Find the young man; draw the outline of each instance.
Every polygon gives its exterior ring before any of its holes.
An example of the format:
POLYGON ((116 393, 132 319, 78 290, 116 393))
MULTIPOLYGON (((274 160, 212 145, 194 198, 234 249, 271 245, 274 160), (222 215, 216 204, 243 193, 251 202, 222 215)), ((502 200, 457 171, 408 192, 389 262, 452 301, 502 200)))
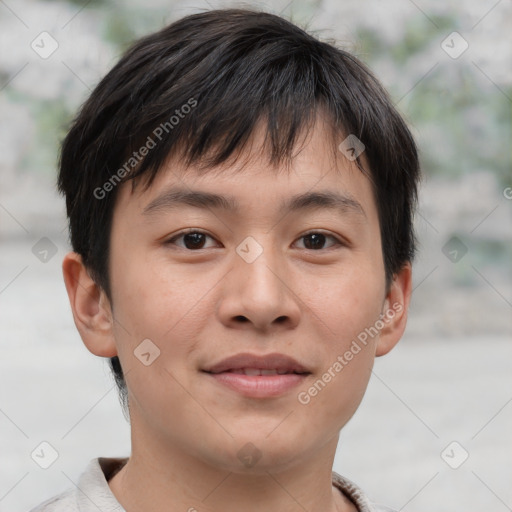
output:
POLYGON ((317 39, 279 16, 246 10, 217 10, 189 16, 137 42, 94 90, 77 117, 62 146, 59 187, 66 197, 73 251, 64 258, 63 273, 76 325, 87 348, 97 356, 109 358, 131 425, 132 448, 130 458, 92 458, 76 489, 71 489, 37 507, 36 511, 221 512, 235 511, 330 512, 390 510, 372 504, 353 483, 331 471, 340 431, 358 408, 369 380, 375 357, 389 352, 404 332, 411 288, 411 263, 414 252, 413 216, 419 172, 416 144, 385 92, 368 70, 353 56, 317 39))

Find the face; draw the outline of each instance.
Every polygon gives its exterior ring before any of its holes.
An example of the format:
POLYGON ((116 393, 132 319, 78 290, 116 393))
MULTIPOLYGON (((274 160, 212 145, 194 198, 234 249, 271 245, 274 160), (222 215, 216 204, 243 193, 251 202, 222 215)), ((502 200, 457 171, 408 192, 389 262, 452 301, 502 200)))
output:
MULTIPOLYGON (((392 285, 390 293, 386 289, 378 214, 370 182, 341 152, 334 162, 324 129, 319 124, 288 170, 275 170, 255 151, 239 173, 230 165, 200 175, 193 167, 184 171, 176 161, 171 161, 146 191, 123 184, 116 203, 111 234, 110 273, 114 322, 111 336, 125 373, 129 393, 132 429, 138 438, 162 447, 173 447, 209 464, 235 471, 249 470, 246 455, 259 459, 251 471, 290 466, 304 461, 337 441, 337 435, 358 407, 368 383, 375 355, 399 339, 401 331, 388 316, 405 305, 401 285, 392 285), (193 193, 210 195, 199 199, 184 194, 193 193), (240 354, 241 360, 224 361, 240 354)), ((256 134, 252 148, 258 148, 262 138, 256 134)))

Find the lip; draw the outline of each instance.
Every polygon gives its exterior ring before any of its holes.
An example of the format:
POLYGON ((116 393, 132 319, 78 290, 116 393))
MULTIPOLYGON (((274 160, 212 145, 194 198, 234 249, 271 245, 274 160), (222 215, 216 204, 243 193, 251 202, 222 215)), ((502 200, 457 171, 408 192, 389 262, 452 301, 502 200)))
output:
POLYGON ((244 396, 254 398, 270 398, 282 395, 303 383, 311 372, 304 366, 294 359, 283 354, 274 353, 261 356, 247 353, 243 353, 232 356, 217 363, 207 369, 201 370, 218 383, 231 389, 244 396), (242 373, 233 373, 242 369, 253 369, 285 371, 289 373, 268 375, 246 375, 242 373))
POLYGON ((216 374, 233 370, 239 370, 245 368, 270 369, 276 369, 279 371, 286 371, 289 373, 311 373, 307 368, 291 357, 283 354, 275 353, 263 355, 259 355, 247 353, 240 353, 222 360, 219 362, 202 370, 211 373, 216 374))

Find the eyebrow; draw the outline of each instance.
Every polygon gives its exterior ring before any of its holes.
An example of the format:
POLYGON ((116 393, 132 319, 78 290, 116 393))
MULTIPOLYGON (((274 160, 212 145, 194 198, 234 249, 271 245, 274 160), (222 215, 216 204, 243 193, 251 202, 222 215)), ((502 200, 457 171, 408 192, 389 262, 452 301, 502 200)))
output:
MULTIPOLYGON (((211 209, 224 210, 237 215, 242 209, 236 198, 230 196, 220 195, 208 192, 179 188, 173 188, 159 195, 146 206, 143 211, 143 216, 151 216, 166 211, 171 210, 183 205, 204 209, 211 209)), ((334 210, 344 214, 354 213, 366 217, 365 211, 359 202, 350 196, 327 190, 322 191, 309 192, 293 196, 280 205, 279 214, 283 214, 298 211, 323 209, 334 210)))

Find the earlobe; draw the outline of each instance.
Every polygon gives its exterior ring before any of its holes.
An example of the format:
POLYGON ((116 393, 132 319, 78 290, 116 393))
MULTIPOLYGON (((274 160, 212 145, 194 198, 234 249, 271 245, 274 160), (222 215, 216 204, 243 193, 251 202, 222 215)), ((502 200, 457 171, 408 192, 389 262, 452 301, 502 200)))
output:
POLYGON ((398 274, 395 275, 385 300, 382 312, 382 320, 383 326, 380 332, 379 339, 376 348, 376 356, 381 356, 387 354, 398 342, 402 336, 406 326, 409 305, 412 288, 412 271, 411 264, 407 263, 398 274))
POLYGON ((72 311, 75 324, 84 343, 90 352, 100 357, 112 357, 118 354, 114 340, 112 325, 112 314, 109 302, 104 292, 89 275, 80 255, 74 252, 70 252, 64 258, 62 266, 64 280, 72 311))

